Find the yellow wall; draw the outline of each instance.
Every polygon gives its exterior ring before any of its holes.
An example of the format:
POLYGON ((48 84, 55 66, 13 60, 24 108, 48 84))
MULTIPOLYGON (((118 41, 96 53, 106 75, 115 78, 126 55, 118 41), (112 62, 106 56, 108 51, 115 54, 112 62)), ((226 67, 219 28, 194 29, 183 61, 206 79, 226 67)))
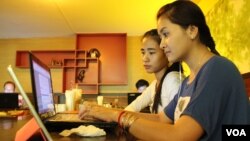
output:
POLYGON ((249 14, 250 6, 250 0, 239 0, 235 1, 231 0, 219 0, 213 8, 209 12, 206 16, 207 21, 211 31, 212 36, 213 36, 216 43, 217 48, 221 55, 226 57, 234 62, 239 69, 241 73, 245 73, 250 71, 250 56, 249 58, 250 50, 250 39, 249 41, 250 33, 249 27, 250 23, 250 18, 249 14))
MULTIPOLYGON (((216 44, 216 48, 222 56, 226 57, 234 63, 242 74, 245 73, 250 72, 250 29, 249 31, 250 19, 249 13, 250 7, 250 1, 248 0, 204 0, 198 1, 200 0, 194 0, 200 3, 199 4, 206 16, 207 23, 210 29, 212 36, 214 39, 216 44)), ((186 64, 184 64, 184 71, 185 75, 189 75, 190 72, 186 64)))
MULTIPOLYGON (((11 79, 6 71, 6 67, 10 64, 15 67, 15 56, 16 50, 71 50, 75 49, 75 37, 66 37, 64 38, 46 38, 24 39, 0 39, 0 71, 1 75, 0 80, 0 84, 3 84, 7 80, 11 79)), ((135 84, 138 79, 143 78, 151 82, 154 78, 154 76, 146 73, 142 65, 141 57, 140 52, 140 38, 142 37, 136 36, 131 37, 127 37, 127 55, 128 63, 127 67, 128 71, 128 85, 122 86, 101 86, 101 93, 124 93, 128 92, 135 91, 135 84)), ((26 92, 32 92, 31 85, 29 69, 22 69, 14 67, 15 70, 26 92)), ((62 69, 52 69, 52 76, 53 86, 54 92, 61 92, 62 88, 62 69)))
MULTIPOLYGON (((250 39, 249 41, 250 33, 249 26, 250 22, 250 18, 248 14, 248 10, 250 9, 250 0, 240 0, 236 1, 226 0, 219 0, 208 13, 206 16, 207 21, 217 45, 217 48, 221 54, 221 55, 226 57, 233 61, 239 69, 241 73, 245 73, 250 71, 250 60, 249 56, 250 52, 250 39)), ((18 50, 60 50, 75 49, 75 37, 67 37, 63 38, 49 38, 27 39, 0 39, 0 84, 3 84, 5 80, 10 80, 10 78, 6 71, 6 67, 10 64, 15 65, 15 51, 18 50)), ((127 57, 128 67, 127 65, 128 73, 128 85, 122 86, 101 86, 101 93, 114 93, 134 91, 135 89, 135 83, 138 79, 143 78, 149 81, 153 80, 155 76, 146 73, 142 65, 139 48, 140 48, 140 36, 128 36, 127 39, 127 57)), ((15 68, 18 76, 24 87, 27 92, 31 92, 30 75, 28 69, 15 68)), ((53 69, 52 72, 54 91, 57 92, 61 92, 62 86, 62 69, 53 69)), ((185 65, 185 74, 189 74, 189 71, 185 65)))

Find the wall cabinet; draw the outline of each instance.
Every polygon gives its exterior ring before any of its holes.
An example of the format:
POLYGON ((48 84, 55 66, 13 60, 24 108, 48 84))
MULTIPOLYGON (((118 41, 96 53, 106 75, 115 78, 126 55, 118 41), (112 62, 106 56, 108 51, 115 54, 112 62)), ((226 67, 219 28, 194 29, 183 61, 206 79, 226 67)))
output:
MULTIPOLYGON (((102 85, 126 85, 127 83, 126 43, 126 34, 121 33, 116 33, 114 34, 78 34, 76 38, 76 48, 73 50, 32 50, 31 52, 40 59, 51 68, 58 69, 63 69, 63 73, 62 92, 76 85, 83 90, 83 94, 99 94, 100 91, 99 88, 102 85), (91 57, 88 52, 90 50, 94 48, 96 48, 101 54, 99 58, 95 57, 91 57)), ((29 68, 28 52, 30 51, 24 50, 18 50, 16 53, 16 66, 20 68, 29 68)))

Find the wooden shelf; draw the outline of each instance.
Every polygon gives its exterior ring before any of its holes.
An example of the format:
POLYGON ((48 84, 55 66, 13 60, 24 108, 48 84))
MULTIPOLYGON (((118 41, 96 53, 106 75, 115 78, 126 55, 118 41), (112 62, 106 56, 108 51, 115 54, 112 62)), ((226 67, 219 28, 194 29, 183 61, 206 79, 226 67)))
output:
POLYGON ((79 67, 87 67, 87 63, 86 59, 77 59, 76 62, 76 66, 79 67))
POLYGON ((28 68, 29 64, 29 56, 28 55, 29 51, 17 51, 16 54, 16 66, 22 68, 28 68))
POLYGON ((95 48, 99 50, 101 54, 100 58, 99 59, 101 63, 100 66, 100 70, 99 75, 100 73, 99 83, 123 84, 127 84, 127 59, 126 51, 127 53, 126 46, 126 36, 128 36, 124 33, 104 33, 100 34, 78 34, 77 37, 77 44, 76 49, 79 50, 89 50, 93 48, 95 48))
POLYGON ((79 85, 77 86, 97 86, 99 84, 93 83, 75 83, 79 85))
POLYGON ((62 68, 64 69, 69 68, 77 68, 74 66, 63 66, 62 68))
POLYGON ((76 66, 76 62, 75 59, 64 59, 63 64, 64 67, 75 67, 76 66))
POLYGON ((76 50, 76 56, 75 54, 76 58, 84 58, 84 60, 87 56, 87 51, 83 50, 76 50))
MULTIPOLYGON (((99 94, 99 86, 118 85, 122 85, 127 84, 126 44, 126 34, 122 33, 116 33, 114 34, 78 34, 76 40, 77 44, 75 50, 32 50, 31 52, 43 62, 51 68, 56 69, 62 69, 63 73, 62 92, 65 92, 66 89, 71 89, 72 85, 78 84, 78 87, 82 89, 84 94, 99 94), (92 58, 88 55, 88 51, 93 48, 95 48, 99 50, 101 54, 100 58, 92 58)), ((29 68, 29 50, 20 50, 16 52, 16 67, 23 68, 29 68)))
POLYGON ((54 69, 60 69, 64 66, 49 66, 49 68, 54 69))
MULTIPOLYGON (((42 62, 51 67, 56 68, 63 67, 64 62, 63 62, 65 58, 75 58, 75 51, 73 50, 38 50, 33 50, 35 51, 31 51, 34 55, 40 59, 41 59, 42 62), (60 64, 62 65, 57 65, 60 64), (53 65, 54 64, 56 65, 53 65)), ((28 68, 29 66, 29 51, 26 50, 26 51, 21 50, 16 52, 16 67, 24 68, 28 68)))
POLYGON ((126 85, 126 83, 100 83, 97 85, 108 86, 115 86, 126 85))

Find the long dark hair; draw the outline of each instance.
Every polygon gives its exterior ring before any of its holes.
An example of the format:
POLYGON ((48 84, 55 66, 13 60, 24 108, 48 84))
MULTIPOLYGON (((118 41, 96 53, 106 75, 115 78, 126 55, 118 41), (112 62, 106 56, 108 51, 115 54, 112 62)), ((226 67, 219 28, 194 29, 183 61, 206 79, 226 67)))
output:
POLYGON ((207 46, 210 50, 212 52, 217 55, 220 55, 218 51, 217 51, 215 47, 215 43, 211 35, 209 28, 206 23, 205 17, 201 10, 197 5, 190 1, 184 0, 179 0, 172 3, 165 5, 162 7, 160 9, 157 14, 157 19, 158 19, 162 16, 164 16, 170 20, 171 22, 179 25, 185 29, 189 27, 188 26, 192 25, 197 27, 199 32, 199 38, 201 43, 207 46))
MULTIPOLYGON (((174 63, 166 70, 159 83, 157 88, 156 89, 155 98, 154 96, 154 101, 152 109, 153 114, 154 113, 158 113, 158 105, 162 105, 161 99, 162 87, 162 86, 164 79, 169 72, 174 71, 179 71, 179 69, 181 65, 181 63, 179 62, 175 62, 177 63, 174 63)), ((143 35, 142 39, 148 37, 152 39, 158 43, 160 46, 161 39, 159 35, 158 34, 157 29, 152 29, 148 31, 143 35)), ((183 72, 182 67, 181 68, 181 72, 183 72)))
POLYGON ((157 30, 158 29, 152 29, 144 33, 143 37, 142 35, 142 40, 147 37, 151 38, 152 39, 158 43, 159 45, 161 41, 160 35, 159 37, 157 30))
POLYGON ((161 95, 162 91, 162 88, 163 82, 166 76, 169 72, 175 71, 179 71, 183 72, 183 70, 181 66, 181 63, 180 62, 176 62, 172 64, 165 72, 162 78, 161 79, 159 84, 157 88, 156 89, 156 93, 154 99, 153 107, 152 108, 152 112, 154 113, 158 113, 158 105, 162 105, 161 95))

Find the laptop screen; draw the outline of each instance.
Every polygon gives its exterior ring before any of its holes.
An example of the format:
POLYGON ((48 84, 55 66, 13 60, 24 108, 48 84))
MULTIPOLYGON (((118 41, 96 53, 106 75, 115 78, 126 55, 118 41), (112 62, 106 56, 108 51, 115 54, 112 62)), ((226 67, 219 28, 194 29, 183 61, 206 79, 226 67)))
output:
POLYGON ((18 103, 18 93, 8 93, 0 92, 0 108, 19 108, 18 103))
POLYGON ((52 84, 50 70, 48 67, 39 60, 34 55, 30 54, 31 69, 32 87, 33 92, 35 100, 35 106, 37 111, 41 116, 45 118, 51 115, 54 115, 55 113, 55 108, 54 106, 52 84))

